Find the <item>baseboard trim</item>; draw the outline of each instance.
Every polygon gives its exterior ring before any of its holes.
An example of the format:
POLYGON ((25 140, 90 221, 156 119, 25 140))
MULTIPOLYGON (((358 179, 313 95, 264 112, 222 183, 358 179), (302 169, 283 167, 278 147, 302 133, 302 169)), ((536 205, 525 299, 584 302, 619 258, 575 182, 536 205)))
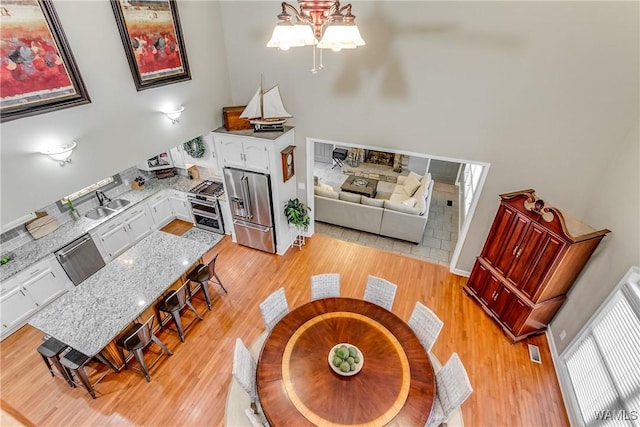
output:
POLYGON ((450 267, 450 273, 461 276, 466 277, 470 277, 470 271, 462 270, 463 269, 454 268, 450 267))
POLYGON ((557 350, 553 336, 549 327, 548 326, 545 334, 549 348, 553 365, 556 375, 560 389, 563 400, 563 405, 568 419, 572 422, 574 421, 571 415, 572 413, 569 408, 567 404, 568 399, 566 395, 564 377, 559 369, 560 357, 558 354, 557 350))

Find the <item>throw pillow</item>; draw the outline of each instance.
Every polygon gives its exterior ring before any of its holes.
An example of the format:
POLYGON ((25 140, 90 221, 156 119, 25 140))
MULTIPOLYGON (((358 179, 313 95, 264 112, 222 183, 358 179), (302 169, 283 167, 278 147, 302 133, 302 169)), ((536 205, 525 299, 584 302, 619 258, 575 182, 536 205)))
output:
POLYGON ((385 200, 381 199, 370 198, 366 196, 362 196, 361 199, 361 204, 370 206, 379 207, 383 207, 384 205, 384 201, 385 200))
POLYGON ((421 184, 419 180, 410 174, 405 181, 403 188, 407 195, 412 196, 421 184))
POLYGON ((409 177, 412 177, 419 181, 421 181, 423 177, 423 176, 420 175, 410 170, 409 177))
POLYGON ((338 199, 339 197, 338 193, 334 191, 330 191, 322 188, 323 187, 318 186, 314 186, 314 192, 316 195, 328 198, 334 199, 338 199))
POLYGON ((318 185, 325 190, 330 191, 334 191, 333 187, 325 183, 319 183, 318 185))
POLYGON ((339 199, 345 201, 347 201, 355 203, 360 203, 361 195, 342 191, 340 191, 339 194, 339 199))

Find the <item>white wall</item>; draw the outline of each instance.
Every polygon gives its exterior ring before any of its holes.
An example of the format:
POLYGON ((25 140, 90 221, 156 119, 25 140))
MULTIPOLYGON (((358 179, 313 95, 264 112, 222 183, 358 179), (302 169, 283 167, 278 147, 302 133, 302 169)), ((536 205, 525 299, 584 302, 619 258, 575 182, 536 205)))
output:
POLYGON ((178 7, 192 80, 138 92, 135 87, 111 6, 108 1, 72 1, 58 0, 54 5, 91 99, 90 104, 3 123, 0 128, 2 140, 1 155, 1 222, 6 223, 83 187, 135 164, 156 153, 205 133, 222 124, 221 109, 230 101, 229 80, 218 2, 178 1, 178 7), (77 140, 78 146, 72 157, 73 162, 63 168, 38 152, 49 139, 64 141, 77 140), (185 110, 178 125, 173 126, 159 111, 165 103, 183 105, 185 110))
MULTIPOLYGON (((597 216, 591 208, 595 189, 614 165, 608 162, 614 152, 622 151, 629 131, 638 121, 638 2, 403 2, 397 1, 353 2, 353 12, 367 45, 354 51, 324 54, 324 71, 315 75, 309 72, 312 65, 312 50, 307 47, 283 52, 265 47, 280 10, 280 2, 224 2, 221 7, 228 46, 233 101, 237 104, 247 103, 263 73, 266 87, 278 82, 287 108, 295 117, 288 122, 296 127, 298 165, 304 165, 305 137, 400 149, 443 157, 476 160, 492 165, 456 268, 470 270, 488 232, 502 193, 534 187, 539 197, 597 228, 626 228, 629 221, 618 224, 614 206, 604 206, 597 216)), ((572 298, 583 292, 589 293, 587 284, 610 278, 601 269, 588 268, 579 280, 572 298)), ((608 245, 622 248, 638 242, 638 234, 621 232, 607 237, 608 245)), ((637 205, 640 199, 637 192, 625 195, 637 205)), ((636 172, 628 168, 625 179, 637 178, 636 172)), ((303 170, 298 170, 297 180, 303 180, 303 170)), ((612 276, 620 277, 629 265, 612 276)))

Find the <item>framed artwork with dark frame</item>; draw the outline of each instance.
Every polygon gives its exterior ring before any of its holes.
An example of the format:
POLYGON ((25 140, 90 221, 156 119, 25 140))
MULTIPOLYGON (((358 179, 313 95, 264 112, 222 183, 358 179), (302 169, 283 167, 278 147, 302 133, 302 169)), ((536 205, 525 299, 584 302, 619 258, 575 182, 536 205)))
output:
POLYGON ((51 0, 24 0, 19 2, 7 2, 0 5, 0 85, 0 121, 4 122, 84 104, 91 102, 54 8, 51 0))
POLYGON ((136 87, 138 91, 191 79, 179 18, 176 0, 110 0, 136 87))

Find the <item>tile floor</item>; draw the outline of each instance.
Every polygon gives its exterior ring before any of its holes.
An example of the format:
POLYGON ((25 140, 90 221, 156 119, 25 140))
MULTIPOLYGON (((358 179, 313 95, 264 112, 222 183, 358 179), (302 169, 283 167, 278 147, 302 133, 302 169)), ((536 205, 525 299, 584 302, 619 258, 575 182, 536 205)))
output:
MULTIPOLYGON (((418 244, 359 231, 316 221, 315 226, 316 232, 347 241, 394 252, 448 266, 458 238, 458 226, 459 222, 458 209, 458 188, 454 185, 435 182, 427 223, 423 236, 422 243, 418 244)), ((331 170, 332 164, 314 163, 314 175, 319 177, 319 181, 338 189, 347 176, 341 173, 339 166, 331 170)))

